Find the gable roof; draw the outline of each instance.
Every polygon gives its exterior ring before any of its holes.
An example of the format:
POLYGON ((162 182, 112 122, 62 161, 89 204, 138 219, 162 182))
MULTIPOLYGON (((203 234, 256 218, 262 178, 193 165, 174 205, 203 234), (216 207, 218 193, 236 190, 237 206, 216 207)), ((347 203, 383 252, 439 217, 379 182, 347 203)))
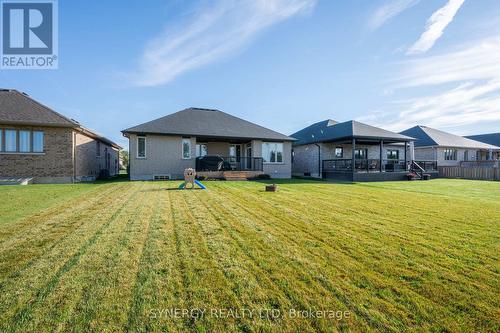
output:
POLYGON ((160 118, 123 130, 122 133, 175 135, 208 137, 217 138, 259 139, 281 141, 293 141, 294 139, 290 137, 218 110, 197 108, 188 108, 160 118))
POLYGON ((0 124, 9 125, 45 126, 52 127, 62 127, 73 128, 83 133, 88 136, 106 143, 118 149, 122 148, 112 141, 80 125, 77 121, 68 118, 64 116, 35 100, 25 93, 12 89, 0 89, 0 124))
POLYGON ((499 147, 500 147, 500 131, 499 133, 495 133, 476 135, 466 136, 466 138, 467 138, 481 142, 499 147))
POLYGON ((299 145, 322 142, 339 141, 339 140, 356 138, 359 139, 376 139, 392 141, 410 141, 414 140, 413 138, 359 122, 353 120, 339 123, 333 120, 325 120, 311 125, 291 135, 298 140, 293 144, 299 145))
POLYGON ((463 148, 484 149, 500 149, 492 145, 462 137, 458 135, 453 134, 442 131, 424 126, 416 126, 401 132, 401 134, 408 135, 416 138, 415 147, 434 146, 463 148))

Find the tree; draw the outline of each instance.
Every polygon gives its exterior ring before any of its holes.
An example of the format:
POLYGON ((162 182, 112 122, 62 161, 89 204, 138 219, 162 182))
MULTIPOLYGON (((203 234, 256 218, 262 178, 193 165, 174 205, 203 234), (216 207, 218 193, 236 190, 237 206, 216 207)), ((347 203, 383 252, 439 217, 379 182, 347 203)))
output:
POLYGON ((129 152, 126 150, 121 150, 120 153, 120 169, 125 170, 129 169, 128 168, 129 162, 129 152))

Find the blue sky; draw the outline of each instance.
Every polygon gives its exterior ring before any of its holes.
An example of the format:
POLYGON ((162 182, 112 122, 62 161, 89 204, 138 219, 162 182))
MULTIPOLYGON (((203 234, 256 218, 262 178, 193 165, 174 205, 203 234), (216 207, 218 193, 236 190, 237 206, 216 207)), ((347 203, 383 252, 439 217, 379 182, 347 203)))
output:
POLYGON ((0 70, 0 87, 23 90, 39 101, 127 147, 127 140, 121 136, 120 130, 192 106, 218 109, 287 134, 292 133, 314 122, 330 118, 340 121, 354 119, 393 130, 401 130, 417 124, 426 125, 459 134, 471 134, 500 131, 500 5, 498 0, 429 0, 333 1, 327 0, 183 1, 179 0, 117 1, 65 1, 59 1, 59 70, 0 70))

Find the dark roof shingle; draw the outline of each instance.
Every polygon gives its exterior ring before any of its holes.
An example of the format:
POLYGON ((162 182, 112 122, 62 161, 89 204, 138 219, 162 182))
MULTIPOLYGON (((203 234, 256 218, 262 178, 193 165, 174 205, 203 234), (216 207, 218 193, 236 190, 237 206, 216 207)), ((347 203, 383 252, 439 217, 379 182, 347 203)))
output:
POLYGON ((401 132, 401 134, 411 136, 417 139, 415 142, 415 147, 437 146, 446 147, 468 148, 475 149, 500 149, 493 145, 473 140, 457 135, 424 126, 416 126, 401 132))
POLYGON ((2 89, 0 91, 0 123, 8 124, 54 126, 65 127, 72 127, 79 126, 77 122, 65 117, 31 98, 27 95, 16 90, 2 89))
POLYGON ((287 136, 218 110, 194 108, 188 108, 160 118, 123 130, 123 133, 176 135, 221 138, 256 139, 288 141, 293 141, 294 139, 287 136))
POLYGON ((60 114, 30 97, 26 94, 13 89, 0 89, 0 124, 9 125, 22 125, 37 126, 60 127, 67 127, 76 129, 94 138, 117 148, 122 149, 119 145, 103 136, 83 127, 76 121, 68 118, 60 114))
POLYGON ((499 133, 495 133, 476 135, 466 136, 466 138, 467 138, 481 142, 499 147, 500 147, 500 131, 499 133))
POLYGON ((293 144, 299 145, 322 142, 336 141, 355 138, 360 139, 378 139, 394 141, 411 141, 413 138, 386 130, 358 122, 353 120, 340 123, 333 120, 326 120, 311 125, 291 135, 298 140, 293 144))

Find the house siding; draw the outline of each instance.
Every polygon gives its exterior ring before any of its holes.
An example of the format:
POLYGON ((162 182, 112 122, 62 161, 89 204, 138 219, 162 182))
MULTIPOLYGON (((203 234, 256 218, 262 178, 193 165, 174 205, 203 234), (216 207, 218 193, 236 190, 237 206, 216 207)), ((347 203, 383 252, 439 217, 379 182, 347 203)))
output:
MULTIPOLYGON (((191 138, 191 159, 182 159, 182 136, 150 135, 146 135, 146 158, 137 158, 137 134, 130 134, 129 138, 130 152, 130 180, 153 180, 155 175, 168 175, 172 179, 183 179, 183 173, 186 168, 196 168, 196 138, 191 138)), ((284 160, 282 164, 266 163, 263 166, 263 172, 274 178, 291 178, 291 142, 283 142, 283 148, 284 160)), ((232 144, 228 142, 207 142, 208 155, 217 155, 225 157, 229 155, 229 146, 232 144)), ((262 157, 262 140, 250 140, 252 147, 252 157, 262 157)), ((246 156, 245 144, 241 144, 241 156, 246 156)), ((203 140, 199 143, 206 143, 203 140)))
MULTIPOLYGON (((291 142, 280 142, 283 143, 283 163, 268 163, 264 162, 263 166, 263 170, 264 174, 267 174, 273 178, 284 179, 291 178, 292 174, 291 169, 292 169, 291 156, 292 145, 291 142)), ((252 151, 254 157, 262 157, 262 144, 269 141, 259 140, 252 140, 252 151)))
POLYGON ((456 148, 452 147, 448 148, 444 147, 424 147, 420 148, 415 146, 415 160, 436 160, 438 166, 459 166, 461 161, 465 161, 465 152, 468 151, 468 161, 476 161, 478 149, 472 149, 456 148), (457 149, 457 160, 445 160, 444 153, 445 149, 457 149))
POLYGON ((72 181, 74 172, 73 165, 73 130, 69 128, 20 126, 0 125, 0 129, 35 130, 44 132, 44 153, 40 154, 30 153, 10 153, 0 152, 0 177, 33 178, 33 183, 66 183, 72 181))
POLYGON ((183 173, 186 168, 195 168, 196 139, 191 137, 191 159, 182 159, 182 141, 183 137, 179 136, 146 135, 146 158, 137 158, 137 135, 131 134, 129 138, 130 152, 130 180, 153 180, 155 175, 169 175, 171 179, 183 179, 183 173))

